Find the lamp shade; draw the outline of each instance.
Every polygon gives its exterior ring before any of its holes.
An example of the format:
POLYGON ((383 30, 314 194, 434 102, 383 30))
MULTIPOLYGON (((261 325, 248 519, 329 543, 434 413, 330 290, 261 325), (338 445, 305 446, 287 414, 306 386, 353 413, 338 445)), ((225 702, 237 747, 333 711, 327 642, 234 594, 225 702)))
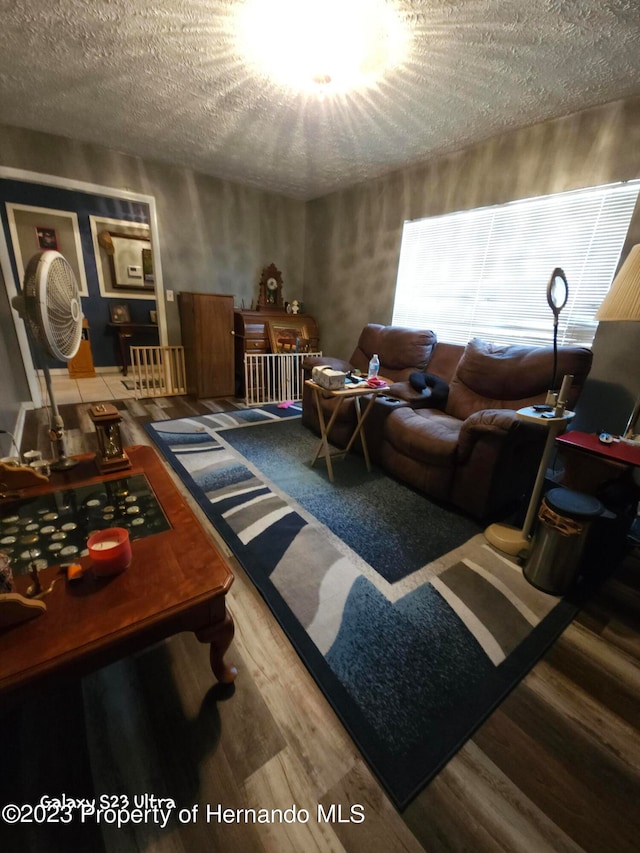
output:
POLYGON ((614 280, 594 319, 600 321, 640 321, 640 243, 632 248, 614 280))

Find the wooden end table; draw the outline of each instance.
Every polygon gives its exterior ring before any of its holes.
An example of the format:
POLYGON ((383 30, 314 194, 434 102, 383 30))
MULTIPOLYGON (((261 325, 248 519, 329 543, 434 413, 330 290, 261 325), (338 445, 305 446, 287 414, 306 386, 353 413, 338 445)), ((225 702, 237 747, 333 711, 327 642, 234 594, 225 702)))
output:
POLYGON ((321 454, 325 459, 330 482, 334 482, 332 458, 342 458, 348 453, 359 435, 367 469, 370 473, 371 466, 365 434, 362 428, 365 420, 368 415, 375 400, 378 395, 389 390, 389 383, 379 388, 372 388, 365 384, 359 385, 352 385, 336 390, 326 390, 311 380, 306 380, 305 384, 312 390, 315 400, 321 433, 321 439, 311 464, 312 468, 321 454), (343 401, 350 399, 354 400, 357 418, 357 423, 345 449, 340 451, 331 451, 328 438, 343 401), (323 398, 333 398, 337 401, 328 423, 326 424, 321 402, 323 398), (360 402, 361 398, 368 396, 367 404, 363 411, 360 402))
MULTIPOLYGON (((154 449, 146 445, 126 448, 133 469, 100 477, 92 454, 81 457, 75 468, 53 474, 49 483, 28 490, 24 498, 92 484, 108 484, 136 474, 144 474, 171 528, 132 541, 133 561, 123 573, 110 577, 96 578, 90 570, 91 558, 87 556, 78 560, 87 570, 81 580, 69 582, 60 566, 50 566, 40 572, 43 589, 55 580, 51 593, 44 598, 47 610, 33 619, 0 631, 0 696, 4 705, 11 699, 21 698, 33 689, 55 684, 63 676, 78 677, 181 631, 193 631, 199 640, 210 645, 210 667, 218 680, 231 683, 238 672, 223 659, 233 637, 234 625, 224 600, 233 580, 232 572, 168 474, 154 449)), ((24 595, 31 582, 29 575, 14 577, 14 591, 24 595)), ((16 503, 1 502, 0 515, 4 518, 16 503)))
POLYGON ((633 470, 640 467, 640 445, 627 443, 617 437, 610 443, 601 442, 596 434, 579 431, 570 431, 556 438, 556 444, 562 455, 565 465, 563 484, 570 488, 593 494, 604 482, 626 478, 631 479, 633 470))
POLYGON ((609 443, 600 442, 597 434, 576 431, 571 431, 557 437, 556 442, 562 448, 572 449, 610 461, 640 468, 640 445, 627 443, 618 438, 609 443))

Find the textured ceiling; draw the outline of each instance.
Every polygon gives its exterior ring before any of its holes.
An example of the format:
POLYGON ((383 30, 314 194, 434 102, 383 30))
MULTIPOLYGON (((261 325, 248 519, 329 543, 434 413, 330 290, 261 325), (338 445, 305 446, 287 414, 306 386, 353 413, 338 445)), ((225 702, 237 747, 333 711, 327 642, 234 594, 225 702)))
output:
POLYGON ((280 88, 247 68, 238 51, 232 12, 239 0, 0 0, 0 122, 58 134, 302 199, 313 198, 512 129, 640 92, 640 0, 399 0, 394 4, 413 32, 407 61, 368 90, 321 99, 280 88))

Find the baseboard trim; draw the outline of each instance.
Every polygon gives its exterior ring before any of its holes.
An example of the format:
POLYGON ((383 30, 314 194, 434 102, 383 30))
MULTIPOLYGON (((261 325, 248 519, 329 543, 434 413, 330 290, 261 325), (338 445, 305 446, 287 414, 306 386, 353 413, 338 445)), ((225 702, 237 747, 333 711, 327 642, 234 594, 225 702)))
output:
POLYGON ((26 412, 35 409, 35 404, 31 401, 26 402, 21 402, 16 419, 13 431, 13 434, 17 447, 21 449, 26 416, 26 412))
MULTIPOLYGON (((106 374, 117 375, 121 374, 121 369, 116 365, 108 366, 95 367, 96 374, 106 374)), ((71 379, 75 378, 70 376, 67 368, 51 368, 50 371, 51 376, 65 376, 71 379)), ((38 378, 44 379, 44 374, 39 368, 36 372, 38 378)), ((76 381, 82 381, 82 378, 77 378, 76 381)))

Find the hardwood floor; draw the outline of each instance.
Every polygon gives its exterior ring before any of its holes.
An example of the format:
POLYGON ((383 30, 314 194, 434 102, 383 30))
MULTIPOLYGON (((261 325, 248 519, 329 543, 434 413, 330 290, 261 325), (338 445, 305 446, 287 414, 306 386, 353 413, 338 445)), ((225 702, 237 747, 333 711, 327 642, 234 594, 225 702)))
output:
MULTIPOLYGON (((2 850, 181 851, 420 851, 473 851, 477 853, 557 851, 624 853, 637 850, 640 836, 640 582, 640 561, 633 551, 548 653, 402 815, 394 809, 261 598, 240 567, 230 557, 236 580, 227 599, 236 623, 236 636, 228 657, 241 670, 234 687, 213 686, 206 648, 186 633, 112 665, 3 719, 0 788, 4 802, 28 803, 41 794, 87 797, 99 794, 151 794, 175 799, 179 809, 200 808, 196 821, 171 821, 164 831, 154 824, 117 826, 75 823, 67 828, 30 824, 12 832, 2 850), (308 808, 311 817, 307 823, 270 824, 206 821, 206 805, 230 808, 308 808), (364 823, 322 823, 316 820, 316 804, 341 804, 344 818, 355 803, 364 805, 364 823)), ((171 398, 118 401, 125 444, 147 443, 143 422, 232 408, 234 402, 171 398)), ((95 436, 84 405, 61 406, 70 454, 96 449, 95 436)), ((49 455, 46 414, 41 410, 29 414, 23 437, 23 450, 37 448, 49 455)), ((0 839, 7 836, 7 827, 0 824, 0 839)))

